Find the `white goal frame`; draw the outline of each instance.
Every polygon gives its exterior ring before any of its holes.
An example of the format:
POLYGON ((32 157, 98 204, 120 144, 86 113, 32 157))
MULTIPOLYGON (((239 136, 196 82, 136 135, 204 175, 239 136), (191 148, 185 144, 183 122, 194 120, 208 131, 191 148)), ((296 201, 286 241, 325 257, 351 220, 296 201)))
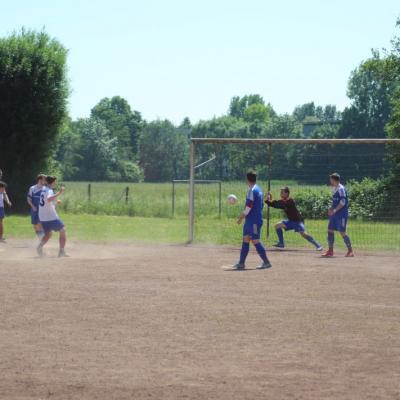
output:
POLYGON ((266 146, 268 149, 269 158, 268 163, 271 162, 270 158, 272 150, 272 146, 275 144, 303 144, 307 145, 320 144, 326 144, 330 145, 345 144, 395 144, 400 145, 400 139, 316 139, 280 139, 276 138, 272 139, 262 138, 251 139, 241 138, 191 138, 190 147, 190 167, 189 190, 189 219, 188 223, 189 227, 188 232, 188 244, 193 243, 194 237, 194 220, 195 206, 194 202, 195 174, 195 157, 196 145, 205 144, 217 144, 221 145, 234 144, 242 145, 255 144, 266 146))

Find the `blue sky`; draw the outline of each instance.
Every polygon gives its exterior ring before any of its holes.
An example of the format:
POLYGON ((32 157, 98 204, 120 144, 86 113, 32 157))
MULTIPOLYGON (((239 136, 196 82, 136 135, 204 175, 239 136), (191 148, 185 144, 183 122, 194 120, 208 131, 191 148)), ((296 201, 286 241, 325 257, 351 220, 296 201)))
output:
POLYGON ((395 22, 400 13, 399 0, 364 1, 358 0, 338 0, 332 1, 302 0, 273 1, 267 0, 203 0, 199 1, 181 0, 107 0, 86 1, 70 0, 14 0, 0 6, 0 35, 4 36, 22 27, 46 30, 61 41, 69 50, 69 78, 72 89, 69 104, 71 116, 75 118, 88 116, 92 107, 102 98, 117 95, 125 97, 133 108, 141 112, 146 119, 168 118, 177 123, 187 116, 193 121, 220 115, 226 112, 232 96, 258 92, 280 112, 291 112, 295 106, 312 100, 319 104, 336 104, 340 109, 347 105, 346 86, 350 72, 364 59, 370 55, 371 48, 389 47, 391 38, 395 31, 395 22))

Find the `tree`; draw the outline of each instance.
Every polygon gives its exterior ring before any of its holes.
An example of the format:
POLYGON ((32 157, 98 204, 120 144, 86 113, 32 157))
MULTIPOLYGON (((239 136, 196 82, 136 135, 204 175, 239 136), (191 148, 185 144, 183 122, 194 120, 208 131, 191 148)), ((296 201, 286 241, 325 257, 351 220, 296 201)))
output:
POLYGON ((256 94, 252 94, 250 95, 246 95, 242 97, 237 96, 233 97, 230 103, 229 110, 229 115, 233 117, 240 118, 244 118, 245 111, 248 107, 256 104, 260 104, 265 105, 265 103, 263 99, 260 95, 256 94))
POLYGON ((113 96, 115 97, 102 99, 91 111, 91 116, 103 121, 110 132, 111 136, 118 139, 118 154, 120 158, 127 160, 136 160, 137 154, 137 148, 139 135, 143 125, 141 114, 137 111, 132 111, 128 102, 123 98, 119 96, 113 96))
POLYGON ((144 127, 139 140, 139 152, 140 158, 139 162, 144 172, 145 181, 166 181, 178 178, 185 178, 188 174, 188 139, 184 131, 175 127, 169 120, 158 120, 149 123, 144 127))
POLYGON ((113 179, 115 173, 115 169, 117 161, 117 139, 112 137, 104 122, 94 118, 89 118, 79 120, 73 124, 73 129, 79 133, 79 157, 77 161, 77 166, 79 173, 79 179, 95 181, 108 180, 113 179))
POLYGON ((8 37, 0 39, 0 130, 1 168, 4 172, 4 177, 8 180, 10 190, 17 210, 23 210, 26 205, 26 191, 37 173, 46 170, 49 158, 53 156, 53 150, 58 132, 66 115, 66 101, 68 94, 68 86, 66 76, 66 63, 67 51, 57 40, 53 39, 44 31, 38 32, 23 30, 19 33, 15 33, 8 37))

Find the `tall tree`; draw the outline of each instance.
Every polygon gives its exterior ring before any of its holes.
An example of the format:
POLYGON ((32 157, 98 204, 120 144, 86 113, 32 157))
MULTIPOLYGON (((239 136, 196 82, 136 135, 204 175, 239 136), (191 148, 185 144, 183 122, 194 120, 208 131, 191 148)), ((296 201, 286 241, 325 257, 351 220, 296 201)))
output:
POLYGON ((184 130, 177 128, 168 120, 159 120, 148 123, 143 130, 139 142, 140 165, 144 171, 144 176, 146 181, 164 181, 171 180, 175 178, 185 178, 188 174, 188 139, 184 130))
POLYGON ((104 98, 92 109, 91 114, 92 117, 102 120, 112 136, 118 139, 118 154, 122 159, 131 160, 136 160, 137 152, 137 147, 139 135, 143 125, 141 114, 137 111, 132 111, 128 101, 118 95, 111 98, 104 98))
POLYGON ((66 101, 68 94, 68 86, 66 76, 66 66, 67 50, 56 40, 43 31, 39 32, 23 30, 6 38, 0 39, 0 144, 1 154, 0 167, 4 172, 4 177, 9 183, 9 188, 17 208, 22 211, 25 207, 26 189, 33 180, 36 173, 46 170, 47 162, 52 155, 54 143, 66 113, 66 101))

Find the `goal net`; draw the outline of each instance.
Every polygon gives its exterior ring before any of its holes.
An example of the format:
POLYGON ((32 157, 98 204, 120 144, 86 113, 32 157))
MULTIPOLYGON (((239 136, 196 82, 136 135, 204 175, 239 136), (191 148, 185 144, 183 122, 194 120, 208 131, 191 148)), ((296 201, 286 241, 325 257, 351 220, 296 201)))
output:
MULTIPOLYGON (((400 189, 396 182, 394 162, 398 162, 400 141, 394 139, 237 139, 192 138, 191 147, 189 198, 189 222, 188 243, 196 240, 226 244, 241 240, 241 228, 235 222, 244 205, 246 192, 245 176, 248 169, 256 169, 259 185, 265 193, 269 191, 274 199, 279 199, 281 187, 288 186, 305 220, 306 229, 325 246, 328 219, 327 211, 330 206, 332 194, 329 185, 329 174, 335 172, 339 173, 348 192, 349 202, 349 214, 348 231, 356 248, 374 251, 381 250, 400 251, 400 189), (195 184, 195 180, 216 179, 222 181, 222 210, 218 206, 218 195, 215 187, 206 189, 195 184), (216 154, 216 160, 199 171, 193 167, 207 158, 210 154, 216 154), (235 194, 239 200, 236 205, 231 205, 224 201, 229 194, 235 194)), ((274 225, 285 218, 282 211, 264 206, 263 238, 269 246, 276 241, 274 225)), ((309 247, 308 243, 297 234, 287 231, 285 238, 288 247, 309 247)))

